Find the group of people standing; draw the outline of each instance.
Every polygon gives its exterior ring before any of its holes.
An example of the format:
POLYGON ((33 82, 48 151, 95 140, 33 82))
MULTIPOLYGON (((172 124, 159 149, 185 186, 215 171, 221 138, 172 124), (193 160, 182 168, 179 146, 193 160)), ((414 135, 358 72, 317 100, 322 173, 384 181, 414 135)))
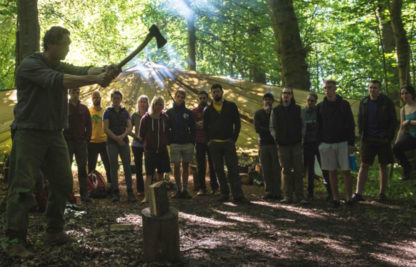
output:
POLYGON ((412 168, 406 155, 406 151, 416 149, 416 111, 415 90, 411 85, 401 87, 401 99, 405 105, 400 112, 400 128, 393 148, 392 143, 396 133, 397 121, 394 104, 387 96, 381 93, 381 83, 373 79, 368 86, 368 95, 360 103, 358 117, 358 130, 360 138, 360 154, 361 160, 357 181, 356 192, 352 194, 351 160, 355 160, 354 151, 355 124, 353 114, 349 103, 336 93, 336 81, 327 79, 324 83, 325 98, 317 105, 318 96, 314 93, 309 93, 306 107, 302 108, 296 104, 292 89, 288 87, 282 89, 279 105, 272 109, 274 98, 271 93, 266 93, 263 98, 263 108, 255 112, 254 123, 256 131, 259 135, 259 154, 266 185, 264 199, 277 199, 285 203, 298 202, 304 205, 314 198, 315 158, 319 161, 325 186, 328 193, 328 198, 334 207, 338 207, 340 203, 338 188, 337 171, 341 170, 344 179, 346 204, 351 206, 354 202, 363 200, 362 193, 368 177, 369 167, 378 155, 380 188, 379 195, 379 201, 386 201, 385 193, 387 185, 387 165, 394 161, 393 153, 403 168, 403 180, 410 179, 412 168), (305 199, 303 192, 303 177, 304 169, 308 183, 308 194, 305 199), (281 191, 281 172, 283 176, 283 195, 281 191))
MULTIPOLYGON (((220 191, 219 201, 229 201, 231 192, 234 203, 249 203, 242 191, 235 143, 241 128, 240 115, 236 104, 223 98, 223 90, 220 84, 211 85, 210 94, 213 102, 208 106, 208 93, 203 91, 198 94, 199 106, 191 111, 185 104, 186 91, 180 89, 175 92, 173 107, 165 112, 165 103, 163 97, 155 96, 150 103, 146 96, 139 97, 136 111, 131 115, 121 104, 123 95, 118 90, 111 93, 112 105, 106 109, 101 108, 101 98, 98 91, 92 94, 93 107, 89 109, 79 102, 79 88, 86 85, 97 84, 106 87, 122 71, 115 65, 100 67, 78 67, 62 62, 68 53, 71 41, 69 30, 55 25, 47 31, 43 38, 43 52, 34 54, 24 59, 16 71, 17 103, 14 110, 15 119, 12 125, 14 135, 10 162, 5 226, 9 256, 27 257, 33 254, 26 246, 28 223, 28 213, 33 205, 33 190, 40 171, 47 177, 49 185, 48 203, 45 211, 46 221, 45 244, 58 245, 71 241, 64 231, 64 209, 73 189, 71 162, 74 154, 78 166, 81 201, 89 202, 86 179, 87 171, 94 171, 99 153, 104 163, 108 181, 111 185, 112 202, 120 201, 118 181, 118 155, 122 159, 129 201, 136 202, 131 175, 129 140, 128 135, 133 137, 132 145, 137 173, 137 193, 145 195, 144 202, 148 199, 148 185, 170 170, 170 162, 174 163, 174 173, 177 189, 176 198, 190 198, 187 190, 189 163, 193 160, 194 144, 198 166, 199 195, 206 193, 205 176, 207 154, 210 167, 210 184, 213 192, 220 191), (144 182, 141 168, 144 153, 146 178, 144 182), (224 170, 227 165, 227 178, 224 170), (70 97, 68 107, 68 88, 70 97), (167 148, 170 144, 170 156, 167 148)), ((265 199, 282 199, 287 203, 293 202, 293 192, 298 202, 306 203, 303 193, 302 177, 304 165, 300 164, 304 158, 307 171, 309 200, 313 197, 313 158, 319 155, 329 196, 336 207, 340 205, 337 183, 337 170, 341 168, 345 183, 347 204, 352 204, 354 199, 360 201, 369 166, 378 154, 380 169, 380 199, 385 198, 386 176, 386 165, 392 162, 391 146, 396 126, 396 120, 394 108, 390 100, 380 93, 382 87, 378 81, 372 81, 369 86, 369 96, 360 103, 359 128, 361 139, 361 162, 356 192, 353 196, 348 156, 354 149, 354 121, 349 103, 336 94, 336 82, 328 79, 324 84, 326 98, 315 107, 317 96, 313 94, 308 95, 308 106, 303 110, 296 104, 292 89, 287 87, 282 90, 280 104, 272 109, 273 95, 265 94, 263 100, 264 108, 255 114, 255 128, 259 134, 260 158, 266 183, 265 199), (284 199, 281 192, 281 169, 283 173, 284 199)), ((404 151, 416 148, 416 113, 415 90, 410 86, 401 87, 401 98, 405 104, 400 113, 400 130, 393 150, 404 170, 404 179, 410 179, 411 168, 404 151)))
POLYGON ((80 193, 82 202, 90 202, 86 189, 87 165, 89 173, 95 170, 98 154, 100 155, 105 167, 107 176, 107 182, 111 187, 112 202, 120 201, 120 195, 118 179, 118 156, 120 156, 123 166, 129 202, 135 202, 136 198, 133 192, 133 185, 130 164, 129 134, 133 140, 131 147, 133 152, 136 172, 136 189, 139 196, 144 196, 142 202, 148 202, 148 187, 154 182, 162 179, 164 174, 170 172, 170 164, 173 163, 173 171, 177 189, 174 198, 192 198, 188 192, 189 164, 193 162, 195 156, 194 152, 196 148, 197 170, 197 175, 194 179, 198 189, 197 195, 203 195, 207 193, 205 178, 206 174, 206 162, 209 161, 211 192, 215 194, 219 187, 221 195, 220 200, 225 201, 229 200, 230 189, 228 185, 229 180, 234 202, 248 202, 243 195, 238 170, 238 162, 235 144, 241 127, 240 118, 237 106, 232 102, 223 99, 223 90, 220 84, 214 84, 211 89, 212 105, 208 105, 209 94, 205 91, 198 92, 198 106, 192 110, 188 109, 185 104, 186 93, 185 89, 178 89, 174 94, 172 107, 164 112, 165 102, 161 96, 155 96, 150 103, 146 95, 138 96, 136 109, 131 116, 122 104, 122 93, 116 90, 111 93, 111 99, 112 105, 104 110, 101 106, 101 97, 98 91, 93 92, 92 97, 93 106, 89 109, 79 101, 79 88, 69 90, 69 125, 63 133, 67 142, 71 162, 74 154, 77 162, 80 193), (228 182, 224 171, 224 160, 227 166, 228 176, 228 182), (146 177, 143 177, 143 155, 146 177), (88 165, 86 161, 88 153, 88 165))

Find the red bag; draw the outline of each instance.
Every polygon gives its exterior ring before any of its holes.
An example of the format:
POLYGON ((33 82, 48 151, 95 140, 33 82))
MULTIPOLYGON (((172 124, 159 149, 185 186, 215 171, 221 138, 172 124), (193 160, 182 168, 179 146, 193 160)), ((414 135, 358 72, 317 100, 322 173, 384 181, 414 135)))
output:
MULTIPOLYGON (((35 190, 33 194, 34 198, 36 201, 38 205, 38 209, 40 212, 44 212, 46 209, 48 198, 48 194, 47 183, 43 181, 42 188, 36 189, 35 190)), ((72 193, 69 198, 68 201, 72 204, 76 204, 76 199, 74 193, 72 193)))
POLYGON ((94 171, 89 174, 87 178, 88 188, 88 193, 90 197, 95 198, 105 198, 106 196, 106 185, 104 179, 104 177, 98 172, 94 170, 94 171))

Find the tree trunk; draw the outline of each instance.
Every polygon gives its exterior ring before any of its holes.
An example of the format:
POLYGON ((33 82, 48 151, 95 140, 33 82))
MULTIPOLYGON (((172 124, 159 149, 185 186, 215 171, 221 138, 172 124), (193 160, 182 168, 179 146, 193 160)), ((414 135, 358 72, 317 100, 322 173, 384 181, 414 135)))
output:
MULTIPOLYGON (((194 13, 192 12, 186 19, 188 31, 188 70, 192 70, 195 71, 196 69, 196 37, 195 20, 196 18, 194 13)), ((186 0, 185 3, 191 11, 190 1, 186 0)))
POLYGON ((388 4, 386 0, 379 0, 376 12, 376 17, 379 25, 377 33, 378 33, 380 40, 381 51, 382 55, 384 76, 385 90, 387 95, 396 102, 400 101, 400 99, 397 88, 400 86, 399 81, 398 73, 398 69, 394 65, 396 64, 395 60, 389 57, 386 57, 386 53, 391 53, 395 51, 395 40, 391 22, 389 15, 387 18, 384 14, 387 9, 388 11, 388 4))
POLYGON ((259 54, 259 49, 261 49, 259 45, 257 45, 259 40, 260 28, 256 25, 251 25, 248 30, 248 34, 250 42, 254 48, 252 59, 250 63, 250 68, 249 72, 250 80, 254 82, 261 83, 266 83, 266 75, 264 70, 260 67, 263 66, 264 59, 261 58, 259 54))
POLYGON ((281 77, 283 85, 292 87, 298 89, 309 90, 310 86, 310 76, 306 62, 306 51, 303 46, 300 36, 298 24, 294 9, 292 0, 268 0, 270 11, 270 15, 272 22, 274 32, 277 43, 276 50, 281 69, 281 77))
POLYGON ((16 68, 24 58, 39 50, 40 31, 38 19, 38 15, 37 0, 18 0, 18 20, 16 38, 16 68))
POLYGON ((382 39, 384 50, 384 51, 388 53, 393 52, 395 48, 395 40, 391 22, 390 18, 384 16, 384 12, 386 9, 386 1, 379 1, 379 4, 377 10, 377 15, 379 22, 381 30, 382 39))
POLYGON ((410 47, 407 39, 406 32, 403 26, 403 23, 401 18, 401 14, 402 0, 392 0, 391 5, 390 11, 391 21, 393 31, 395 39, 399 76, 400 86, 410 84, 410 62, 409 64, 410 56, 410 47))

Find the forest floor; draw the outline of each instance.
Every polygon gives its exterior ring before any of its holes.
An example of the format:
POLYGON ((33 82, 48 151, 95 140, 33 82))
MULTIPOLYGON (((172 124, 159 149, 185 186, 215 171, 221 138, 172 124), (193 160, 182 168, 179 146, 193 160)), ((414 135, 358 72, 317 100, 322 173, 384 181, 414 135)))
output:
MULTIPOLYGON (((350 207, 343 205, 336 209, 330 208, 324 192, 318 192, 315 200, 306 205, 282 204, 277 201, 266 201, 262 199, 264 188, 254 185, 243 185, 243 191, 252 204, 236 205, 231 202, 221 203, 217 201, 218 195, 195 196, 191 199, 170 199, 170 205, 179 211, 179 224, 181 260, 175 263, 161 262, 146 262, 143 253, 142 223, 141 212, 147 205, 138 203, 127 203, 125 190, 120 203, 113 204, 110 198, 100 199, 93 199, 92 203, 79 205, 82 210, 76 211, 67 210, 65 231, 74 239, 73 243, 62 246, 51 247, 43 243, 45 225, 43 213, 35 212, 30 213, 29 238, 31 242, 30 249, 35 253, 34 257, 26 259, 9 258, 4 250, 0 250, 0 266, 293 266, 416 266, 416 207, 408 203, 393 201, 379 203, 370 199, 350 207), (113 227, 122 224, 126 227, 113 227)), ((6 185, 1 184, 0 198, 4 198, 6 185)), ((4 246, 4 234, 2 230, 0 237, 4 246)), ((194 188, 191 182, 189 188, 194 188)))

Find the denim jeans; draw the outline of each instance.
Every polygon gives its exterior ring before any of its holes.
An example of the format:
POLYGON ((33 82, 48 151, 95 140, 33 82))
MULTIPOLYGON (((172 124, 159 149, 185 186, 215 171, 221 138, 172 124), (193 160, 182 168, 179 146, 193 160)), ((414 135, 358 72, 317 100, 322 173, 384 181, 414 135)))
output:
POLYGON ((118 158, 119 154, 122 161, 127 189, 130 194, 132 191, 132 181, 131 170, 130 147, 127 145, 121 146, 116 143, 108 142, 107 145, 107 152, 109 157, 110 163, 110 169, 111 185, 113 194, 120 194, 119 190, 118 177, 118 169, 119 167, 118 158))

